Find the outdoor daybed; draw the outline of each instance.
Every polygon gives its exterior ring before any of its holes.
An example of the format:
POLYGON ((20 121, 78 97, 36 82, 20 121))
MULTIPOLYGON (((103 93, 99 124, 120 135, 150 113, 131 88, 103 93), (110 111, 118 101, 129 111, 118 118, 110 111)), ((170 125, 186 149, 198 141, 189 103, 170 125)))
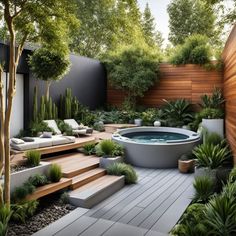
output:
POLYGON ((75 137, 71 136, 54 135, 50 138, 37 137, 31 139, 34 141, 26 142, 21 139, 11 139, 10 144, 11 148, 18 151, 26 151, 26 150, 42 148, 60 145, 74 143, 75 141, 75 137))

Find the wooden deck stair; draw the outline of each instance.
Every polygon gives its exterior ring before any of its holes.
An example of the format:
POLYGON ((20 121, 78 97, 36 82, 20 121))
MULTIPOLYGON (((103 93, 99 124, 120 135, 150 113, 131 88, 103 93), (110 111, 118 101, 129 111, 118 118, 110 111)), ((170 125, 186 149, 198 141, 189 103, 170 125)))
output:
POLYGON ((106 170, 99 168, 99 158, 92 156, 86 156, 81 153, 75 152, 77 153, 67 154, 45 160, 60 165, 62 169, 63 177, 72 179, 72 182, 70 186, 72 190, 70 193, 70 199, 71 203, 77 206, 88 208, 90 208, 112 194, 117 191, 124 186, 124 180, 123 176, 114 176, 106 175, 106 170))

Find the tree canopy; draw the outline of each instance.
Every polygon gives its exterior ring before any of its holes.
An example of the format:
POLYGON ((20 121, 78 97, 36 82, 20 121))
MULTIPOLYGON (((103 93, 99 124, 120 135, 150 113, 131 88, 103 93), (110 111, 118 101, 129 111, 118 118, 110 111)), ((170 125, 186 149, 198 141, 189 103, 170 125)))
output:
POLYGON ((203 0, 173 0, 168 6, 168 11, 170 19, 169 20, 169 26, 170 30, 169 39, 173 45, 182 44, 187 37, 193 34, 200 34, 205 35, 216 42, 219 38, 219 30, 217 30, 216 21, 216 15, 213 8, 203 0))

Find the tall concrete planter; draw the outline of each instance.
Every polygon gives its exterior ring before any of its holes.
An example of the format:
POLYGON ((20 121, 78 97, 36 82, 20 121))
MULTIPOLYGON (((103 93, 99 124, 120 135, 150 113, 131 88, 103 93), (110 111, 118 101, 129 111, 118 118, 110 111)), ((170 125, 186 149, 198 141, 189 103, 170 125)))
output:
POLYGON ((116 163, 119 163, 123 162, 123 158, 122 156, 118 156, 116 157, 100 157, 100 165, 99 163, 100 168, 102 168, 106 169, 110 166, 116 163))
POLYGON ((35 167, 30 168, 20 171, 16 172, 11 174, 11 192, 13 192, 15 188, 20 186, 29 179, 29 177, 36 175, 36 174, 45 175, 47 174, 49 169, 51 165, 51 163, 47 162, 40 162, 40 165, 35 167))
POLYGON ((224 119, 202 119, 202 126, 205 128, 211 133, 213 132, 219 134, 223 139, 224 135, 224 119))

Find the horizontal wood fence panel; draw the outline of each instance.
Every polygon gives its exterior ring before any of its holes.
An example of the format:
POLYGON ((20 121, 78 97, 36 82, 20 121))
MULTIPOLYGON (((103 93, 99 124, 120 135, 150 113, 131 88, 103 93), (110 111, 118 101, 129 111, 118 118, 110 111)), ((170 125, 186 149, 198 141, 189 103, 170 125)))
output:
MULTIPOLYGON (((144 97, 139 99, 138 104, 151 107, 156 107, 163 104, 163 99, 170 100, 176 100, 182 98, 188 99, 192 103, 197 105, 200 101, 200 97, 204 94, 209 94, 213 91, 214 87, 222 88, 223 75, 221 71, 209 70, 206 69, 197 65, 192 65, 192 64, 181 66, 174 66, 165 62, 160 65, 160 80, 153 85, 149 90, 149 91, 145 93, 144 97)), ((108 85, 107 96, 107 102, 112 105, 116 105, 120 106, 124 100, 126 94, 121 91, 115 89, 108 85)))
POLYGON ((225 107, 226 111, 225 124, 226 132, 226 136, 228 140, 233 151, 234 157, 234 162, 236 165, 236 25, 235 25, 231 32, 231 33, 226 43, 222 56, 224 63, 224 81, 223 86, 224 90, 224 94, 226 101, 226 105, 225 107))

